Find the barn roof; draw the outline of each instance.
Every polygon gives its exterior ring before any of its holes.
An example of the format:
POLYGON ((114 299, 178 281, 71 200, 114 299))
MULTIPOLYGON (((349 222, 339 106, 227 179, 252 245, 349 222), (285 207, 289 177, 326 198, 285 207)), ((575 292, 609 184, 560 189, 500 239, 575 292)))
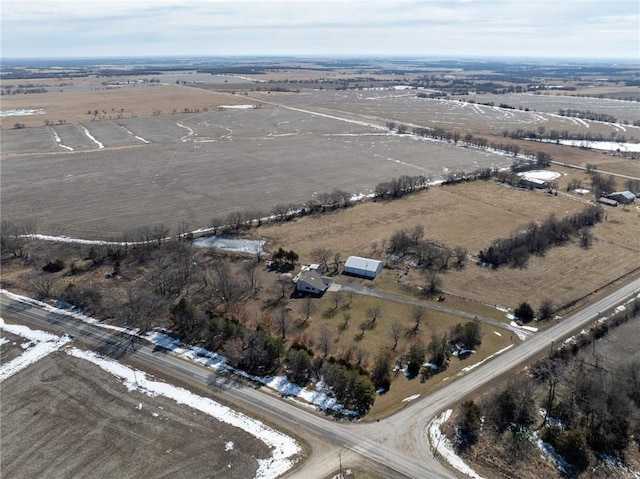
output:
POLYGON ((353 268, 365 271, 373 272, 377 272, 378 269, 382 262, 377 260, 362 257, 354 256, 349 256, 345 263, 345 268, 353 268))

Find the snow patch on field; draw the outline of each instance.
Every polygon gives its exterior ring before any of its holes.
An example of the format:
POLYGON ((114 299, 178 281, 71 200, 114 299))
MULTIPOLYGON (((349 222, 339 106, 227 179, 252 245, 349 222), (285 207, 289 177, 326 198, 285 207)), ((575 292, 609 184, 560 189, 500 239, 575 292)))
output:
POLYGON ((128 129, 122 125, 118 125, 125 131, 136 139, 146 144, 147 144, 151 143, 145 139, 141 137, 136 135, 128 129))
POLYGON ((452 467, 469 477, 473 479, 484 479, 479 475, 470 467, 465 463, 461 457, 457 455, 451 442, 441 431, 440 426, 446 422, 451 416, 452 410, 448 409, 432 421, 429 427, 429 436, 432 448, 434 448, 434 456, 439 455, 445 459, 452 467))
POLYGON ((204 247, 221 249, 229 251, 256 254, 265 254, 263 247, 266 242, 265 240, 257 240, 235 239, 227 238, 220 236, 213 235, 196 239, 193 241, 193 245, 197 247, 204 247))
POLYGON ((191 128, 186 126, 179 122, 177 122, 176 125, 187 130, 187 134, 180 138, 181 143, 182 142, 186 142, 189 137, 195 134, 194 130, 191 128))
POLYGON ((93 136, 92 135, 87 128, 83 126, 82 128, 86 136, 93 142, 98 146, 98 149, 105 149, 104 144, 99 141, 93 136))
MULTIPOLYGON (((130 368, 111 359, 105 358, 93 352, 72 348, 67 352, 72 356, 89 361, 109 373, 121 379, 129 391, 135 390, 150 396, 161 395, 209 415, 221 421, 247 432, 267 444, 272 450, 272 456, 268 459, 258 459, 258 470, 256 474, 256 479, 276 478, 288 471, 296 461, 301 449, 295 440, 267 426, 263 423, 235 411, 213 400, 196 395, 182 388, 165 383, 148 380, 144 372, 130 368)), ((233 443, 227 443, 225 450, 233 449, 233 443)))
POLYGON ((544 142, 557 143, 563 145, 600 150, 609 151, 615 151, 619 150, 623 152, 640 152, 640 143, 625 143, 609 141, 598 141, 576 140, 570 140, 547 140, 544 142))
POLYGON ((15 109, 9 110, 0 111, 0 117, 29 116, 43 114, 46 112, 42 109, 15 109))
POLYGON ((25 350, 20 356, 0 366, 0 383, 6 379, 57 350, 72 340, 68 335, 60 337, 40 330, 32 330, 26 326, 13 324, 6 324, 2 318, 0 318, 0 329, 22 337, 28 339, 29 341, 25 350))
POLYGON ((73 148, 66 145, 62 144, 61 139, 57 132, 52 128, 49 128, 55 140, 59 147, 66 149, 70 151, 74 151, 74 149, 73 148))
POLYGON ((235 105, 221 105, 217 107, 220 109, 253 109, 257 108, 255 105, 239 104, 235 105))

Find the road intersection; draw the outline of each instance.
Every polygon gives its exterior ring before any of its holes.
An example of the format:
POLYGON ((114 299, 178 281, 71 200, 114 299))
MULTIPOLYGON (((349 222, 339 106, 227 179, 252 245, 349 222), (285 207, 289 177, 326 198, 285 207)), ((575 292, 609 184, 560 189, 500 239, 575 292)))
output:
POLYGON ((84 323, 67 316, 52 313, 41 308, 0 295, 0 308, 3 316, 25 321, 38 327, 72 335, 90 348, 98 350, 122 351, 122 361, 133 361, 143 369, 162 371, 164 376, 188 383, 196 382, 225 397, 228 402, 260 416, 286 430, 290 430, 310 440, 314 437, 321 439, 326 446, 317 454, 313 449, 309 458, 286 477, 325 477, 336 470, 338 454, 342 450, 348 453, 345 457, 362 462, 362 458, 380 466, 376 471, 382 477, 439 478, 460 476, 457 472, 449 469, 435 459, 427 437, 428 425, 438 413, 457 404, 472 392, 501 376, 519 368, 557 342, 580 330, 599 318, 602 313, 640 294, 640 279, 636 279, 605 297, 587 306, 490 361, 485 363, 428 395, 416 400, 400 411, 382 420, 371 422, 344 422, 332 421, 304 407, 296 407, 295 403, 221 376, 196 363, 187 361, 160 348, 142 344, 132 345, 130 338, 115 331, 84 323))

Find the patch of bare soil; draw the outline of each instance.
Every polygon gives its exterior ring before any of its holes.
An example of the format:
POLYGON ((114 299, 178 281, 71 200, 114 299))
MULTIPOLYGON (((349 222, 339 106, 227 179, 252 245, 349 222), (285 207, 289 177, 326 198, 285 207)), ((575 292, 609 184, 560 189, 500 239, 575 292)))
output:
POLYGON ((202 413, 162 397, 152 397, 136 392, 130 392, 115 378, 94 365, 61 352, 57 352, 4 381, 1 388, 2 454, 2 477, 209 477, 224 478, 253 477, 257 469, 256 459, 269 457, 269 448, 249 434, 220 422, 202 413))

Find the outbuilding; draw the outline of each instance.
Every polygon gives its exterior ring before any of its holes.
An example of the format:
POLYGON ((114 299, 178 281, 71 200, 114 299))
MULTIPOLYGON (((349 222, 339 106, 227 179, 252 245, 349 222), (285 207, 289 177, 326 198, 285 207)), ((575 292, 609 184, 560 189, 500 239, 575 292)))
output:
POLYGON ((373 279, 381 272, 383 265, 381 261, 355 256, 349 256, 345 262, 343 272, 347 274, 373 279))
POLYGON ((635 196, 633 192, 626 190, 628 191, 615 192, 608 195, 607 194, 607 198, 618 202, 622 204, 632 204, 635 200, 635 196))
POLYGON ((601 197, 596 201, 600 204, 606 205, 607 206, 616 207, 618 206, 618 202, 615 200, 605 197, 601 197))

